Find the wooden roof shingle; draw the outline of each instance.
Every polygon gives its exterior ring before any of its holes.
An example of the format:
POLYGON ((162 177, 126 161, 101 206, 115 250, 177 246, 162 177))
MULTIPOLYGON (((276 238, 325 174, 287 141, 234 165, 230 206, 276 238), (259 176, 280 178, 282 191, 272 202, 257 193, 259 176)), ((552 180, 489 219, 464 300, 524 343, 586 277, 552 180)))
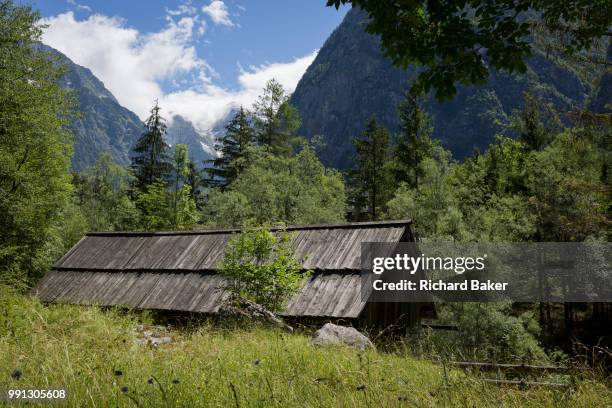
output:
MULTIPOLYGON (((113 232, 88 234, 75 245, 34 288, 33 292, 44 301, 108 306, 117 305, 140 309, 153 309, 215 313, 225 295, 225 279, 214 272, 221 261, 229 238, 240 229, 167 232, 113 232)), ((302 261, 303 269, 316 271, 288 303, 284 314, 294 316, 358 317, 366 303, 361 297, 360 267, 361 263, 361 244, 365 242, 396 242, 412 240, 409 220, 328 225, 289 226, 281 229, 294 233, 292 241, 297 259, 302 261)))

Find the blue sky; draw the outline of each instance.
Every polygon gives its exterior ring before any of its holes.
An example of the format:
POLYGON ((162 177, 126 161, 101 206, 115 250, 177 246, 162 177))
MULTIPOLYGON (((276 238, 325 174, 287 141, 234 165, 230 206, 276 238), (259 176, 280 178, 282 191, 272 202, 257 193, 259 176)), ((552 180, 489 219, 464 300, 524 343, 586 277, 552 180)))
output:
POLYGON ((44 42, 63 52, 74 61, 91 69, 105 84, 122 104, 143 117, 155 97, 170 114, 180 114, 192 120, 202 132, 211 127, 234 106, 251 104, 267 79, 275 77, 291 92, 325 40, 340 22, 348 10, 325 7, 325 0, 181 0, 177 1, 93 0, 31 0, 34 7, 40 10, 47 28, 43 37, 44 42))

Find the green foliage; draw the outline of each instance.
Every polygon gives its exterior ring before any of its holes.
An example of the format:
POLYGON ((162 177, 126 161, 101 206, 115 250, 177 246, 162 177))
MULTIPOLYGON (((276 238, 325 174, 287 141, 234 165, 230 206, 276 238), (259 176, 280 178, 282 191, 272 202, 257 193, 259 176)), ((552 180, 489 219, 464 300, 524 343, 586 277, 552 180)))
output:
POLYGON ((165 120, 160 114, 161 109, 156 101, 155 105, 151 110, 151 114, 145 123, 145 131, 138 140, 134 146, 131 167, 135 176, 135 187, 139 190, 144 191, 146 187, 158 180, 167 180, 172 170, 168 151, 169 147, 164 138, 167 127, 165 120))
POLYGON ((251 229, 231 237, 226 248, 224 259, 219 266, 219 273, 230 278, 227 288, 235 294, 253 301, 274 312, 282 311, 285 302, 299 289, 302 282, 309 277, 309 272, 301 272, 301 263, 295 258, 291 243, 293 236, 285 231, 272 232, 265 228, 251 229))
POLYGON ((50 243, 59 241, 59 228, 62 222, 62 214, 72 192, 68 173, 72 148, 72 137, 66 126, 72 111, 72 98, 56 84, 64 71, 49 54, 40 50, 36 45, 41 36, 42 28, 39 24, 40 15, 27 6, 19 5, 7 0, 0 0, 0 220, 0 274, 19 274, 31 280, 45 272, 62 248, 50 243))
POLYGON ((431 158, 425 158, 419 165, 419 172, 422 176, 419 190, 406 184, 402 184, 388 203, 386 217, 392 219, 411 219, 414 223, 415 232, 421 237, 429 239, 438 239, 442 238, 465 241, 473 238, 464 220, 464 216, 454 195, 448 174, 451 165, 449 153, 439 146, 434 146, 431 158))
POLYGON ((416 95, 410 92, 406 92, 405 99, 398 107, 400 126, 400 131, 396 138, 395 151, 396 181, 405 182, 418 190, 419 186, 419 180, 423 175, 423 170, 421 165, 424 160, 432 155, 434 146, 431 136, 433 129, 428 115, 419 105, 416 95))
POLYGON ((529 181, 530 194, 529 201, 537 218, 537 239, 544 241, 583 241, 589 238, 609 239, 611 220, 609 211, 610 205, 609 187, 602 178, 601 170, 609 152, 600 150, 580 132, 566 131, 558 136, 551 145, 539 154, 531 167, 529 181))
POLYGON ((127 170, 115 162, 110 153, 103 153, 94 166, 86 169, 81 174, 74 174, 73 181, 75 188, 75 200, 86 221, 87 230, 92 231, 137 230, 138 222, 138 214, 135 206, 128 193, 133 179, 127 170))
POLYGON ((551 133, 543 124, 540 117, 540 108, 538 104, 542 104, 534 96, 527 93, 524 97, 525 102, 523 110, 519 114, 514 127, 518 132, 520 141, 523 142, 528 149, 540 151, 550 142, 551 137, 551 133))
POLYGON ((458 332, 435 332, 430 339, 431 346, 436 348, 438 352, 443 352, 447 358, 463 360, 503 362, 546 362, 547 358, 545 353, 538 343, 539 326, 530 314, 523 314, 519 316, 513 316, 510 303, 496 302, 492 303, 452 303, 440 305, 438 309, 440 324, 450 324, 458 326, 458 332))
POLYGON ((383 214, 384 208, 392 193, 393 182, 392 177, 392 169, 394 165, 390 145, 390 136, 388 131, 383 127, 378 126, 376 119, 372 117, 361 137, 355 138, 353 142, 357 153, 355 167, 350 176, 351 184, 351 197, 354 210, 354 218, 366 220, 378 220, 383 214))
POLYGON ((276 155, 289 156, 293 151, 293 147, 297 140, 297 131, 301 124, 301 120, 297 111, 289 102, 289 98, 286 94, 281 84, 274 79, 267 82, 262 94, 253 106, 253 113, 257 140, 261 146, 265 146, 272 154, 276 155))
POLYGON ((199 219, 199 214, 196 209, 195 203, 191 194, 191 187, 185 184, 176 191, 169 191, 167 183, 160 180, 156 180, 151 184, 146 186, 144 191, 138 194, 135 201, 137 206, 141 212, 140 226, 146 230, 186 230, 193 229, 196 225, 199 219))
POLYGON ((210 192, 206 203, 203 209, 203 218, 206 224, 211 227, 226 228, 244 226, 254 224, 254 213, 247 197, 242 192, 229 190, 223 191, 216 189, 210 192))
POLYGON ((241 105, 239 110, 232 119, 225 127, 225 134, 217 140, 215 148, 220 156, 210 161, 213 165, 212 169, 207 169, 207 173, 210 175, 212 184, 223 188, 232 183, 241 172, 250 162, 250 156, 255 144, 255 134, 249 119, 248 114, 241 105))
POLYGON ((434 149, 434 159, 426 159, 422 165, 423 177, 418 190, 406 184, 400 187, 388 204, 387 218, 411 218, 415 220, 415 230, 420 236, 430 239, 449 238, 461 240, 500 241, 582 241, 588 238, 606 239, 606 232, 611 222, 607 210, 610 202, 602 172, 609 153, 597 145, 597 135, 591 135, 586 128, 561 132, 546 146, 526 146, 524 142, 502 137, 484 154, 471 157, 462 164, 450 163, 440 148, 434 149))
POLYGON ((192 217, 186 213, 195 212, 195 201, 193 201, 193 195, 190 187, 187 183, 187 179, 189 175, 189 166, 188 149, 186 145, 182 144, 177 144, 174 149, 172 160, 173 169, 172 174, 173 179, 171 189, 171 203, 170 207, 172 216, 171 224, 179 229, 189 228, 196 224, 186 220, 192 217))
POLYGON ((201 209, 203 197, 204 179, 202 172, 194 163, 190 161, 187 165, 187 174, 185 179, 185 183, 190 187, 190 194, 196 205, 196 208, 201 209))
POLYGON ((477 0, 469 1, 450 1, 439 3, 423 1, 403 2, 388 0, 328 0, 327 4, 337 7, 348 2, 367 11, 370 16, 370 21, 366 29, 370 33, 380 35, 383 51, 397 66, 405 68, 415 63, 426 67, 419 75, 417 86, 427 91, 433 87, 439 100, 452 97, 456 92, 455 84, 485 84, 491 70, 504 70, 510 72, 526 72, 525 60, 532 55, 533 47, 529 40, 530 34, 541 27, 557 36, 558 42, 563 45, 563 51, 571 55, 590 49, 597 39, 610 35, 610 18, 612 7, 608 1, 573 0, 561 3, 556 0, 535 1, 531 0, 521 0, 510 3, 477 0))
POLYGON ((210 225, 224 227, 266 223, 308 224, 313 223, 331 223, 343 221, 346 211, 346 197, 343 179, 338 172, 324 168, 311 148, 307 146, 294 157, 281 157, 272 155, 265 151, 254 152, 253 163, 248 167, 222 192, 214 191, 210 194, 209 199, 204 208, 204 221, 210 225))

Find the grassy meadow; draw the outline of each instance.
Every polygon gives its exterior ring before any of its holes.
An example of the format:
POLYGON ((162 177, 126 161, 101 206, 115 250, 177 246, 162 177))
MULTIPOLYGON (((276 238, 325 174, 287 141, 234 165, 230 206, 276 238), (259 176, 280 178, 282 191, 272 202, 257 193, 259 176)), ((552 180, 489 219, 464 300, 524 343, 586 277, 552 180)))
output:
POLYGON ((307 334, 291 334, 265 328, 235 329, 219 328, 210 324, 171 330, 172 342, 155 347, 138 343, 138 323, 153 324, 149 315, 86 307, 59 305, 44 306, 34 299, 8 291, 0 292, 0 389, 66 389, 69 397, 55 406, 90 407, 196 407, 200 406, 241 407, 339 406, 350 407, 403 406, 431 407, 435 406, 596 407, 612 406, 612 390, 609 383, 589 373, 575 380, 575 386, 565 391, 541 387, 523 390, 487 384, 477 377, 458 370, 446 370, 442 365, 412 357, 406 352, 385 353, 374 351, 363 352, 343 347, 318 348, 311 345, 307 334))

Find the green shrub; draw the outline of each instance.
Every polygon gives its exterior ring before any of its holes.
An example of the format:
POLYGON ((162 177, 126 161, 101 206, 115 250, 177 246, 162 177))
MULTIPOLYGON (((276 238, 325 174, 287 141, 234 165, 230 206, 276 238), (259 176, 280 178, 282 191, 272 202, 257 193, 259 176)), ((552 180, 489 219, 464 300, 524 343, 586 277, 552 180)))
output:
POLYGON ((281 310, 286 300, 299 289, 301 283, 309 274, 301 272, 301 263, 295 258, 291 243, 292 235, 284 231, 273 233, 265 228, 257 228, 232 236, 227 246, 224 259, 219 268, 220 273, 230 278, 227 288, 233 293, 262 305, 272 311, 277 311, 281 310))
POLYGON ((538 323, 530 314, 526 313, 519 316, 513 316, 510 303, 494 302, 496 303, 450 303, 442 305, 438 308, 439 324, 449 324, 457 326, 457 331, 434 332, 427 341, 429 349, 453 359, 471 359, 485 361, 508 362, 519 362, 547 361, 547 356, 536 339, 540 329, 538 323))

